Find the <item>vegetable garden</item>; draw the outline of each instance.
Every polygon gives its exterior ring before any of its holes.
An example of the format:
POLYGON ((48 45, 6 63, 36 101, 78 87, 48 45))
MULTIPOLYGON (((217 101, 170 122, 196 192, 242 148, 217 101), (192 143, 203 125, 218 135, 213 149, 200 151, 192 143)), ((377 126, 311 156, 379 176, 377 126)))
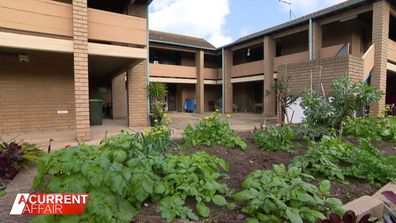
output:
MULTIPOLYGON (((55 216, 45 215, 36 217, 33 222, 152 222, 159 219, 168 222, 183 220, 210 222, 290 222, 295 223, 334 222, 326 219, 329 214, 342 216, 347 210, 342 210, 342 204, 366 194, 371 194, 387 183, 396 181, 396 126, 390 118, 383 116, 369 118, 364 108, 380 99, 381 93, 365 84, 353 84, 347 77, 333 82, 333 99, 329 100, 322 96, 306 92, 302 104, 305 109, 306 120, 298 125, 284 125, 280 127, 268 127, 249 132, 237 133, 232 129, 226 116, 217 111, 196 123, 187 126, 178 145, 170 139, 172 132, 162 120, 143 133, 134 134, 123 132, 116 136, 103 139, 99 147, 84 145, 64 149, 42 156, 37 167, 38 175, 34 178, 33 188, 38 191, 52 193, 90 193, 90 199, 84 214, 80 216, 55 216)), ((167 119, 162 113, 156 116, 167 119)), ((346 215, 354 215, 348 211, 346 215)))

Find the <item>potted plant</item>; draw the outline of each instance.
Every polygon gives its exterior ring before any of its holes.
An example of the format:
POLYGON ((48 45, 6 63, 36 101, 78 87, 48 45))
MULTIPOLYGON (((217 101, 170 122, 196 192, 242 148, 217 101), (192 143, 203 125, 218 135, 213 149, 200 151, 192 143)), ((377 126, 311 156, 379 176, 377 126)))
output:
POLYGON ((150 125, 153 126, 156 124, 161 124, 163 119, 164 111, 163 104, 162 106, 161 99, 162 99, 166 96, 168 91, 166 85, 162 83, 156 83, 154 82, 149 84, 148 89, 149 96, 150 102, 150 125))

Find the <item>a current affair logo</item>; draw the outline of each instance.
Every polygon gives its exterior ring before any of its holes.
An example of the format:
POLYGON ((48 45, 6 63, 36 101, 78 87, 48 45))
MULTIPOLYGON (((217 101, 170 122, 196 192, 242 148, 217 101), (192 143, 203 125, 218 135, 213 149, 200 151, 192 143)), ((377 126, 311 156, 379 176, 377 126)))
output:
POLYGON ((22 193, 17 194, 17 195, 10 213, 10 215, 78 215, 83 214, 85 208, 89 198, 89 194, 46 194, 38 193, 36 194, 22 193))

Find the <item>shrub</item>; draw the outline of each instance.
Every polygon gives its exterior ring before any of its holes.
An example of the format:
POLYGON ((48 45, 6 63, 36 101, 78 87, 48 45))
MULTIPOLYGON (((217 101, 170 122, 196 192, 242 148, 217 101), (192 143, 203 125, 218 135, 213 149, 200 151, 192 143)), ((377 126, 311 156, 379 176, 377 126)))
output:
POLYGON ((209 147, 216 146, 223 146, 229 148, 238 147, 243 150, 247 149, 247 144, 240 138, 230 126, 228 120, 223 118, 219 111, 217 111, 208 116, 196 123, 195 128, 190 124, 188 124, 184 131, 182 135, 184 145, 188 148, 197 146, 202 145, 209 147))
POLYGON ((3 144, 0 144, 0 180, 9 180, 13 179, 18 172, 23 168, 30 163, 34 163, 38 161, 39 157, 42 155, 42 151, 34 144, 22 143, 17 143, 13 142, 9 143, 3 142, 3 144))
POLYGON ((344 77, 332 82, 331 100, 315 92, 306 92, 301 103, 302 108, 305 109, 304 114, 306 117, 304 121, 307 134, 315 138, 328 134, 336 132, 341 129, 341 124, 354 116, 356 112, 363 112, 362 110, 371 104, 380 100, 382 96, 381 92, 375 88, 361 82, 353 83, 349 77, 344 77))
POLYGON ((290 125, 286 125, 286 126, 280 128, 270 127, 265 131, 263 130, 257 130, 254 134, 255 143, 257 144, 259 148, 261 148, 265 150, 274 151, 291 151, 294 147, 294 143, 292 142, 296 139, 296 135, 290 125))
POLYGON ((392 141, 396 142, 396 126, 391 123, 389 119, 379 117, 375 118, 367 117, 361 117, 359 118, 354 118, 350 119, 343 123, 343 127, 342 132, 344 135, 358 137, 367 139, 371 141, 378 141, 382 140, 387 141, 392 141))
POLYGON ((330 182, 327 180, 321 182, 319 188, 306 182, 305 180, 313 180, 313 176, 303 174, 299 168, 291 167, 287 170, 284 165, 274 165, 272 170, 257 170, 250 174, 242 183, 242 191, 234 195, 235 199, 241 202, 247 203, 242 211, 250 216, 247 222, 281 222, 288 221, 294 223, 304 222, 315 223, 317 219, 325 219, 324 215, 329 211, 344 212, 341 208, 342 203, 338 199, 332 198, 326 198, 330 193, 330 182))
POLYGON ((386 183, 396 180, 396 172, 394 171, 396 167, 396 156, 386 156, 374 147, 366 140, 361 140, 360 146, 356 147, 349 143, 345 143, 338 139, 325 136, 319 143, 311 143, 304 155, 296 157, 293 161, 291 165, 302 169, 304 173, 321 175, 330 179, 337 179, 344 181, 346 176, 362 179, 374 184, 377 183, 386 183))

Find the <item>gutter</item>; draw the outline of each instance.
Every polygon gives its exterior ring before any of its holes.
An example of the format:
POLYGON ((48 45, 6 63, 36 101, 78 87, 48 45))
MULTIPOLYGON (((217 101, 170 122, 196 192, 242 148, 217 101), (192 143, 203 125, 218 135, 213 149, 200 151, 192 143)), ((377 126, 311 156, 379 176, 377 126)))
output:
POLYGON ((214 51, 218 50, 220 48, 215 48, 199 47, 187 44, 183 44, 172 42, 157 40, 148 40, 151 42, 156 43, 169 44, 179 46, 187 47, 196 49, 200 49, 214 51))

